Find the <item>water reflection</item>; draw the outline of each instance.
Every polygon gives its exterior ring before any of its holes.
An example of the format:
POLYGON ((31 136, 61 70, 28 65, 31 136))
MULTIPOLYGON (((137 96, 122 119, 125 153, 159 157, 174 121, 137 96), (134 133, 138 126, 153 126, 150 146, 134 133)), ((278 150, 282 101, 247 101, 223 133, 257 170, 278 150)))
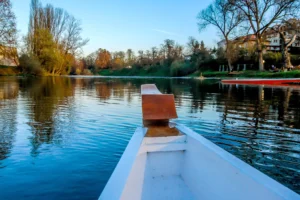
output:
POLYGON ((176 121, 185 124, 223 148, 260 170, 294 190, 300 193, 300 97, 300 88, 266 88, 262 86, 251 87, 238 85, 221 85, 218 80, 208 80, 202 81, 190 79, 128 79, 76 77, 46 77, 42 78, 0 78, 0 178, 6 192, 0 194, 0 199, 25 197, 24 196, 40 198, 46 195, 50 198, 66 199, 75 194, 82 199, 95 199, 100 193, 119 159, 136 127, 141 125, 140 90, 140 84, 155 83, 162 93, 174 93, 179 117, 176 121), (58 183, 55 178, 63 175, 65 181, 58 183), (41 172, 48 184, 38 178, 41 172), (12 188, 20 188, 18 193, 12 192, 12 188), (35 187, 37 191, 31 191, 29 187, 35 187), (16 179, 13 183, 10 176, 14 176, 16 179), (24 182, 28 183, 28 187, 23 187, 24 182))
MULTIPOLYGON (((19 86, 17 82, 8 83, 5 78, 4 80, 0 80, 0 135, 0 160, 5 159, 10 152, 11 149, 13 145, 14 138, 14 134, 16 130, 17 110, 17 101, 16 99, 18 95, 19 91, 19 86)), ((2 167, 0 162, 0 168, 2 167)))

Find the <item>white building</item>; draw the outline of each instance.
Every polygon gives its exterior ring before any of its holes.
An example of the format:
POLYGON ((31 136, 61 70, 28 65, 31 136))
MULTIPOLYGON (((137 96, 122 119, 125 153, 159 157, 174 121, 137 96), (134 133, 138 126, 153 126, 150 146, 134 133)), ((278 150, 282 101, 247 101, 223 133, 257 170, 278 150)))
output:
MULTIPOLYGON (((281 39, 279 33, 271 33, 266 36, 268 41, 270 42, 268 46, 267 45, 267 50, 270 51, 281 51, 281 39)), ((295 40, 295 41, 290 47, 295 48, 299 48, 300 50, 300 40, 298 39, 295 40)), ((285 33, 287 39, 286 39, 285 43, 287 43, 292 39, 293 35, 288 32, 284 32, 284 35, 285 33)), ((298 38, 300 37, 300 34, 298 34, 298 38)), ((289 48, 290 51, 291 48, 289 48)))

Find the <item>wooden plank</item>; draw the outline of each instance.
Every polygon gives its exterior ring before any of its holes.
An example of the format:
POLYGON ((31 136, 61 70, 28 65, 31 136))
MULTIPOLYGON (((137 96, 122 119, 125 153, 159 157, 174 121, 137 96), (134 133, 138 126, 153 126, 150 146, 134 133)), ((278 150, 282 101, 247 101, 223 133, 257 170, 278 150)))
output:
POLYGON ((174 95, 170 94, 161 94, 157 95, 142 95, 142 107, 143 119, 146 120, 165 120, 170 119, 177 118, 177 115, 175 106, 174 95))
POLYGON ((177 118, 177 115, 175 105, 174 95, 170 94, 161 94, 161 93, 157 88, 155 84, 146 84, 141 86, 142 102, 142 106, 143 120, 167 120, 175 118, 177 118))

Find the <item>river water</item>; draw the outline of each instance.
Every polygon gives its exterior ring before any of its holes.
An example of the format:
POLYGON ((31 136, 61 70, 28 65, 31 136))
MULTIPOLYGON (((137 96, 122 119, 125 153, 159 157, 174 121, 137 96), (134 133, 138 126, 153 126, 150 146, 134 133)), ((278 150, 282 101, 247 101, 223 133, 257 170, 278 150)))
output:
POLYGON ((147 83, 155 83, 162 93, 174 93, 179 119, 173 120, 187 126, 254 167, 300 194, 300 87, 284 88, 271 88, 259 86, 223 85, 216 79, 202 81, 193 79, 141 78, 64 77, 22 78, 10 77, 0 77, 0 199, 95 199, 99 196, 122 154, 136 127, 142 125, 140 86, 147 83))

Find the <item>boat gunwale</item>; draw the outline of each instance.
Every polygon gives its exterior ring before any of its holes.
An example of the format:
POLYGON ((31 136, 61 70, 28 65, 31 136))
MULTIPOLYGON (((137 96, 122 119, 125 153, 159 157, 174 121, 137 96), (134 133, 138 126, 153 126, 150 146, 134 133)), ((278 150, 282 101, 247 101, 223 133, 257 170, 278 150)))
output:
POLYGON ((185 126, 177 123, 176 127, 178 130, 191 137, 199 142, 207 148, 215 153, 219 157, 227 162, 235 168, 240 172, 255 181, 264 186, 269 190, 273 192, 279 196, 285 199, 289 199, 293 200, 296 199, 300 199, 300 195, 272 178, 248 164, 242 160, 225 150, 209 140, 185 126))
MULTIPOLYGON (((263 186, 268 190, 275 194, 284 199, 288 199, 292 200, 300 198, 300 195, 263 173, 220 147, 196 132, 185 126, 180 124, 176 124, 177 129, 188 137, 190 137, 201 143, 206 149, 210 150, 220 158, 235 168, 239 173, 244 175, 250 178, 255 182, 263 186)), ((121 196, 126 184, 126 182, 129 176, 136 157, 143 142, 142 142, 147 129, 139 127, 136 130, 128 144, 122 156, 110 178, 102 193, 99 198, 99 200, 108 199, 120 199, 121 196), (122 172, 122 176, 118 176, 122 172), (127 159, 131 159, 128 161, 127 159)))

